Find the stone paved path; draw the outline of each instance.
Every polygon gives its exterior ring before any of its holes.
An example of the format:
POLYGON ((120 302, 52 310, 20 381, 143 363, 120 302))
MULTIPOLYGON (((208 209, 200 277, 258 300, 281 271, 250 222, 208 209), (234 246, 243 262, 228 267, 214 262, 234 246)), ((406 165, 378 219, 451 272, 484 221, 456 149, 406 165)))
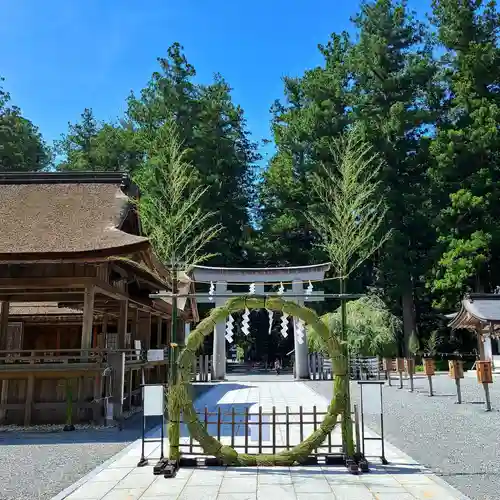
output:
MULTIPOLYGON (((136 468, 141 451, 141 442, 137 441, 93 473, 53 499, 84 500, 258 500, 270 499, 283 500, 342 500, 346 499, 367 500, 409 500, 420 499, 453 500, 466 500, 464 496, 437 478, 394 447, 386 444, 386 456, 391 465, 373 465, 371 473, 355 476, 348 474, 344 467, 330 466, 300 467, 211 468, 181 469, 173 480, 153 476, 152 469, 159 457, 159 443, 146 444, 146 453, 151 461, 148 467, 136 468)), ((222 412, 234 407, 238 412, 247 407, 254 413, 260 405, 266 411, 288 407, 292 411, 298 411, 300 405, 310 413, 315 405, 318 412, 326 408, 327 400, 302 383, 281 379, 270 382, 264 382, 253 379, 243 383, 229 382, 220 384, 200 398, 196 404, 199 411, 206 406, 210 411, 220 407, 222 412)), ((290 430, 290 440, 293 445, 299 441, 298 429, 290 430)), ((276 443, 284 443, 284 426, 280 425, 276 443)), ((226 442, 230 441, 227 420, 221 439, 226 442)), ((240 432, 236 438, 235 445, 240 446, 245 442, 244 433, 240 432)), ((263 434, 263 439, 269 444, 273 437, 263 434)), ((378 445, 374 442, 368 454, 378 454, 373 447, 378 445)), ((189 442, 184 429, 182 441, 189 442)), ((367 428, 367 436, 375 436, 367 428)), ((338 430, 332 441, 338 440, 338 430)), ((158 431, 150 435, 158 436, 158 431)))

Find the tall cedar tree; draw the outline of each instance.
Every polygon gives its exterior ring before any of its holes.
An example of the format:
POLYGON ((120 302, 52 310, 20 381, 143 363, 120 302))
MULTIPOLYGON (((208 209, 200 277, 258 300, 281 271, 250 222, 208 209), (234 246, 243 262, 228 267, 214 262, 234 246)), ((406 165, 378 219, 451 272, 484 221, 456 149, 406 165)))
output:
POLYGON ((134 173, 144 158, 144 145, 139 134, 135 131, 133 125, 122 119, 119 124, 105 123, 100 123, 95 119, 92 109, 86 108, 81 115, 80 121, 74 124, 68 123, 68 133, 63 135, 60 141, 56 141, 55 147, 58 154, 64 159, 56 165, 58 170, 100 171, 125 171, 134 173))
POLYGON ((249 230, 253 191, 255 162, 259 159, 255 145, 249 138, 242 109, 232 102, 230 86, 217 74, 213 83, 207 85, 194 84, 193 79, 196 73, 194 68, 187 60, 180 45, 176 43, 168 49, 168 57, 159 59, 161 71, 154 73, 148 85, 138 97, 131 95, 128 101, 128 116, 136 128, 153 134, 166 120, 173 120, 180 135, 180 139, 187 152, 186 158, 198 171, 200 182, 208 188, 201 202, 207 210, 216 212, 216 219, 224 228, 219 238, 210 244, 207 251, 218 255, 210 262, 215 265, 234 265, 243 263, 246 257, 245 240, 249 230))
POLYGON ((435 66, 426 28, 408 8, 405 1, 378 0, 363 3, 353 21, 358 31, 358 39, 351 52, 350 62, 353 79, 351 92, 352 120, 364 126, 366 138, 383 157, 385 166, 382 170, 380 179, 384 184, 388 210, 386 220, 387 227, 393 229, 392 238, 380 253, 378 265, 378 282, 393 301, 396 310, 403 318, 405 339, 401 347, 405 349, 417 323, 415 304, 416 294, 423 286, 421 277, 426 269, 427 256, 434 242, 426 209, 429 190, 427 179, 429 136, 429 129, 435 117, 434 88, 435 66))
POLYGON ((272 128, 277 150, 268 167, 259 188, 261 234, 260 245, 263 264, 286 265, 305 265, 328 258, 317 246, 318 237, 307 218, 308 209, 314 204, 309 177, 311 173, 317 171, 321 162, 328 161, 330 153, 329 147, 331 138, 339 135, 344 129, 347 122, 346 110, 347 106, 346 92, 349 80, 349 72, 346 62, 350 45, 347 34, 333 34, 327 45, 318 47, 324 58, 324 66, 307 71, 301 78, 284 78, 285 102, 276 102, 272 109, 273 115, 272 128))
POLYGON ((469 0, 434 0, 432 21, 436 28, 439 41, 445 53, 441 60, 443 82, 447 92, 445 103, 446 114, 438 124, 436 137, 431 147, 435 163, 432 174, 438 194, 444 201, 437 219, 440 253, 430 285, 437 294, 436 305, 447 308, 456 306, 462 295, 467 290, 490 291, 500 283, 500 193, 497 186, 500 176, 500 133, 498 126, 500 119, 500 51, 498 44, 500 18, 495 1, 469 0))

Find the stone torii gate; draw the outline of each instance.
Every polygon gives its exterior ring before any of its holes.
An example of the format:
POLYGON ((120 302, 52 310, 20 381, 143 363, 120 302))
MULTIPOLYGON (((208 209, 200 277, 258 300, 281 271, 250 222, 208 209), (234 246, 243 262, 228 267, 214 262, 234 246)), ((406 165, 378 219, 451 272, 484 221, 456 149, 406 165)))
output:
MULTIPOLYGON (((222 306, 233 292, 237 297, 243 294, 228 290, 228 284, 255 284, 255 295, 265 295, 265 285, 269 283, 292 282, 292 289, 284 292, 283 297, 289 296, 289 300, 303 305, 306 298, 307 302, 323 301, 322 292, 315 291, 311 297, 307 298, 304 293, 304 283, 322 280, 329 269, 330 263, 316 265, 292 267, 268 268, 234 268, 195 266, 193 270, 193 276, 195 281, 215 283, 215 292, 212 301, 208 297, 198 298, 198 302, 212 304, 216 307, 222 306)), ((213 377, 217 380, 225 379, 226 372, 226 349, 225 328, 225 321, 217 324, 214 329, 213 348, 213 377)), ((297 324, 294 318, 295 379, 309 379, 309 373, 307 339, 305 331, 303 344, 298 343, 296 334, 297 324)))

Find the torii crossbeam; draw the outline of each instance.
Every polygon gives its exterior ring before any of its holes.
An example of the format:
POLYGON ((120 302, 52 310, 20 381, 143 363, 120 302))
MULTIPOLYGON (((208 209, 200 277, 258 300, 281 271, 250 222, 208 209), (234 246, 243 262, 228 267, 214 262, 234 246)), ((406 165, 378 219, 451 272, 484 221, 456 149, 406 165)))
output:
MULTIPOLYGON (((228 291, 228 285, 236 284, 255 283, 255 295, 264 295, 266 284, 276 284, 282 282, 292 283, 292 289, 284 292, 282 296, 302 305, 305 300, 312 302, 324 301, 323 293, 316 291, 308 298, 304 292, 304 283, 311 281, 321 281, 330 267, 330 263, 318 264, 319 265, 270 268, 234 268, 195 266, 193 270, 193 276, 196 281, 216 284, 213 300, 206 296, 197 298, 198 302, 212 304, 216 307, 222 306, 233 292, 236 297, 242 293, 228 291)), ((213 352, 213 378, 219 380, 224 379, 226 374, 226 352, 225 321, 216 325, 214 329, 213 352)), ((300 345, 294 331, 295 362, 295 379, 309 379, 309 374, 307 338, 304 333, 304 342, 300 345)), ((294 330, 297 326, 294 320, 294 330)))

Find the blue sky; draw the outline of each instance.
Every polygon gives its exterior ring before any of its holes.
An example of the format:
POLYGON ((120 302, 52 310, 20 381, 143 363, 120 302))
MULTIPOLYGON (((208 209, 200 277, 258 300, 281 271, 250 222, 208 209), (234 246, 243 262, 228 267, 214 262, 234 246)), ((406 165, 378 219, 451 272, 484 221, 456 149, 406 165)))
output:
MULTIPOLYGON (((0 0, 2 19, 0 26, 0 75, 6 77, 5 88, 11 93, 13 102, 22 108, 24 115, 38 125, 46 140, 50 142, 67 130, 67 123, 76 121, 85 107, 91 107, 99 120, 109 120, 118 117, 125 110, 125 99, 131 90, 139 91, 158 67, 156 58, 165 55, 168 46, 177 41, 184 45, 187 58, 196 68, 199 81, 209 82, 214 72, 220 72, 232 86, 234 100, 245 109, 248 125, 255 140, 269 137, 270 105, 283 94, 282 76, 298 76, 306 69, 322 63, 316 44, 327 42, 330 33, 350 28, 349 18, 356 9, 354 2, 329 0, 234 0, 145 0, 141 2, 128 0, 0 0)), ((429 0, 418 1, 420 12, 429 0)))

